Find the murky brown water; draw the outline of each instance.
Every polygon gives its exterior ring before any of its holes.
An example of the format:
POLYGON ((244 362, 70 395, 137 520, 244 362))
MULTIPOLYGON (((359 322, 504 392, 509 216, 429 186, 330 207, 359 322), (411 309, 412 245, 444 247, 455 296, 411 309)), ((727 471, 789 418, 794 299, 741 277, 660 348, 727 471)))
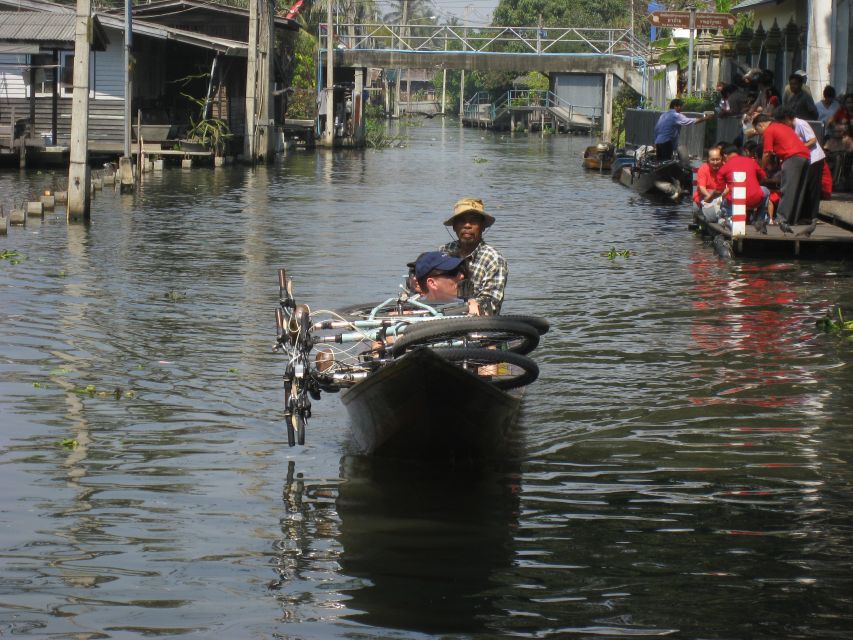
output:
MULTIPOLYGON (((522 637, 853 638, 851 515, 852 340, 818 333, 813 321, 835 303, 853 308, 853 267, 839 262, 724 263, 687 230, 688 210, 644 203, 604 176, 583 174, 579 161, 586 138, 511 138, 430 123, 410 130, 411 146, 405 150, 295 154, 276 167, 165 172, 151 177, 136 197, 98 195, 91 227, 69 226, 52 216, 0 239, 0 251, 17 250, 25 260, 0 260, 0 634, 83 638, 156 636, 330 638, 522 637), (511 262, 505 312, 542 314, 554 327, 536 353, 544 374, 527 392, 518 458, 474 472, 384 463, 350 455, 346 413, 334 395, 315 404, 306 447, 289 449, 280 420, 280 360, 271 353, 277 267, 288 267, 300 298, 319 309, 391 296, 411 258, 448 238, 440 222, 458 196, 481 195, 498 220, 489 236, 511 262), (601 256, 612 247, 636 251, 629 259, 601 256)), ((0 172, 0 202, 39 191, 54 180, 50 173, 0 172)))

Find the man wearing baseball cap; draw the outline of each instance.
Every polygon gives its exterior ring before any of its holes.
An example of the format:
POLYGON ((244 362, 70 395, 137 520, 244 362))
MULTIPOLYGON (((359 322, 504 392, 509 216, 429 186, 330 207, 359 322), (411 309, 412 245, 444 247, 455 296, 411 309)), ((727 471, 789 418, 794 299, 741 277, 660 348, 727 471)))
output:
POLYGON ((458 301, 457 285, 465 277, 463 272, 462 259, 440 251, 430 251, 420 255, 414 263, 414 276, 421 294, 421 300, 434 303, 444 303, 458 301))
POLYGON ((447 226, 451 226, 458 239, 445 245, 440 249, 446 253, 462 257, 467 271, 467 278, 458 284, 458 296, 468 301, 469 313, 473 315, 496 315, 500 313, 508 274, 507 261, 495 248, 483 241, 483 232, 495 222, 495 217, 486 212, 482 200, 474 198, 463 198, 455 204, 452 215, 443 223, 447 226))

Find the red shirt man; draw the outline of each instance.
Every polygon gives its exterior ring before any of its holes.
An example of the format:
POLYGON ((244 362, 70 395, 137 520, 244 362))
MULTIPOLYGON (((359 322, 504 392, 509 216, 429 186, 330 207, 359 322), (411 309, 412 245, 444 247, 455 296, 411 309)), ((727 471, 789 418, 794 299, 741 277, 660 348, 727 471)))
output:
POLYGON ((792 128, 779 122, 773 122, 766 127, 763 132, 763 147, 764 153, 773 152, 779 157, 781 163, 791 157, 797 156, 802 157, 808 160, 810 157, 810 151, 800 139, 792 128))
POLYGON ((732 190, 735 186, 734 176, 735 172, 742 172, 746 174, 746 180, 744 185, 746 189, 746 209, 753 209, 761 206, 766 194, 759 181, 767 179, 767 174, 753 158, 739 155, 736 151, 726 155, 726 161, 718 172, 726 185, 727 201, 732 202, 732 190))
POLYGON ((725 187, 725 182, 720 179, 719 170, 723 163, 721 152, 719 148, 715 147, 709 150, 708 161, 701 165, 697 173, 697 187, 693 197, 694 202, 698 205, 702 202, 709 202, 722 193, 725 187))

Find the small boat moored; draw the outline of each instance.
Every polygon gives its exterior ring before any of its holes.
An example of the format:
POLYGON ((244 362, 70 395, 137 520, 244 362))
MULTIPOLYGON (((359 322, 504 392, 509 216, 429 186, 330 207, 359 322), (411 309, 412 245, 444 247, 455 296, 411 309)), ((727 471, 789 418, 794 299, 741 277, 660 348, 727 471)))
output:
POLYGON ((583 166, 585 169, 602 171, 610 170, 616 156, 615 147, 612 143, 607 142, 604 142, 589 146, 585 149, 583 156, 583 166))
POLYGON ((680 151, 678 158, 658 163, 654 156, 654 148, 649 146, 638 148, 635 152, 635 161, 633 165, 624 165, 618 175, 620 183, 635 190, 642 195, 652 197, 665 197, 677 202, 692 191, 693 173, 687 156, 680 151))

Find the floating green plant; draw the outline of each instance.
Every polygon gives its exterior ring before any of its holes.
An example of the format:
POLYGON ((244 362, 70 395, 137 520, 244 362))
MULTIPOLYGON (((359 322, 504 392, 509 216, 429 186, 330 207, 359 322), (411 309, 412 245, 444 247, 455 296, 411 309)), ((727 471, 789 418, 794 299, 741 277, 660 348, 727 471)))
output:
POLYGON ((0 260, 7 260, 11 264, 16 265, 21 263, 26 257, 14 250, 3 250, 0 254, 0 260))
POLYGON ((486 158, 480 157, 475 157, 474 160, 475 163, 486 163, 490 161, 486 158))
POLYGON ((238 374, 239 373, 239 369, 235 368, 229 368, 228 371, 228 373, 234 374, 238 374))
POLYGON ((601 253, 602 256, 607 258, 614 261, 617 257, 629 258, 637 254, 629 249, 618 250, 613 246, 609 251, 601 253))
POLYGON ((79 387, 73 390, 76 393, 82 395, 89 394, 87 395, 93 396, 97 393, 97 389, 95 385, 90 384, 84 387, 79 387))
POLYGON ((165 295, 166 299, 172 302, 177 302, 186 299, 186 292, 183 292, 175 290, 169 290, 165 295))
POLYGON ((853 320, 845 320, 841 308, 837 307, 834 313, 831 311, 827 311, 825 316, 817 320, 817 328, 828 333, 833 333, 843 331, 853 331, 853 320))
POLYGON ((64 367, 56 367, 49 372, 51 376, 60 376, 67 375, 71 373, 71 369, 64 367))
POLYGON ((47 384, 37 381, 32 383, 34 388, 47 388, 47 384))
POLYGON ((79 442, 75 439, 70 438, 62 440, 58 443, 60 447, 68 449, 75 449, 79 447, 79 442))

